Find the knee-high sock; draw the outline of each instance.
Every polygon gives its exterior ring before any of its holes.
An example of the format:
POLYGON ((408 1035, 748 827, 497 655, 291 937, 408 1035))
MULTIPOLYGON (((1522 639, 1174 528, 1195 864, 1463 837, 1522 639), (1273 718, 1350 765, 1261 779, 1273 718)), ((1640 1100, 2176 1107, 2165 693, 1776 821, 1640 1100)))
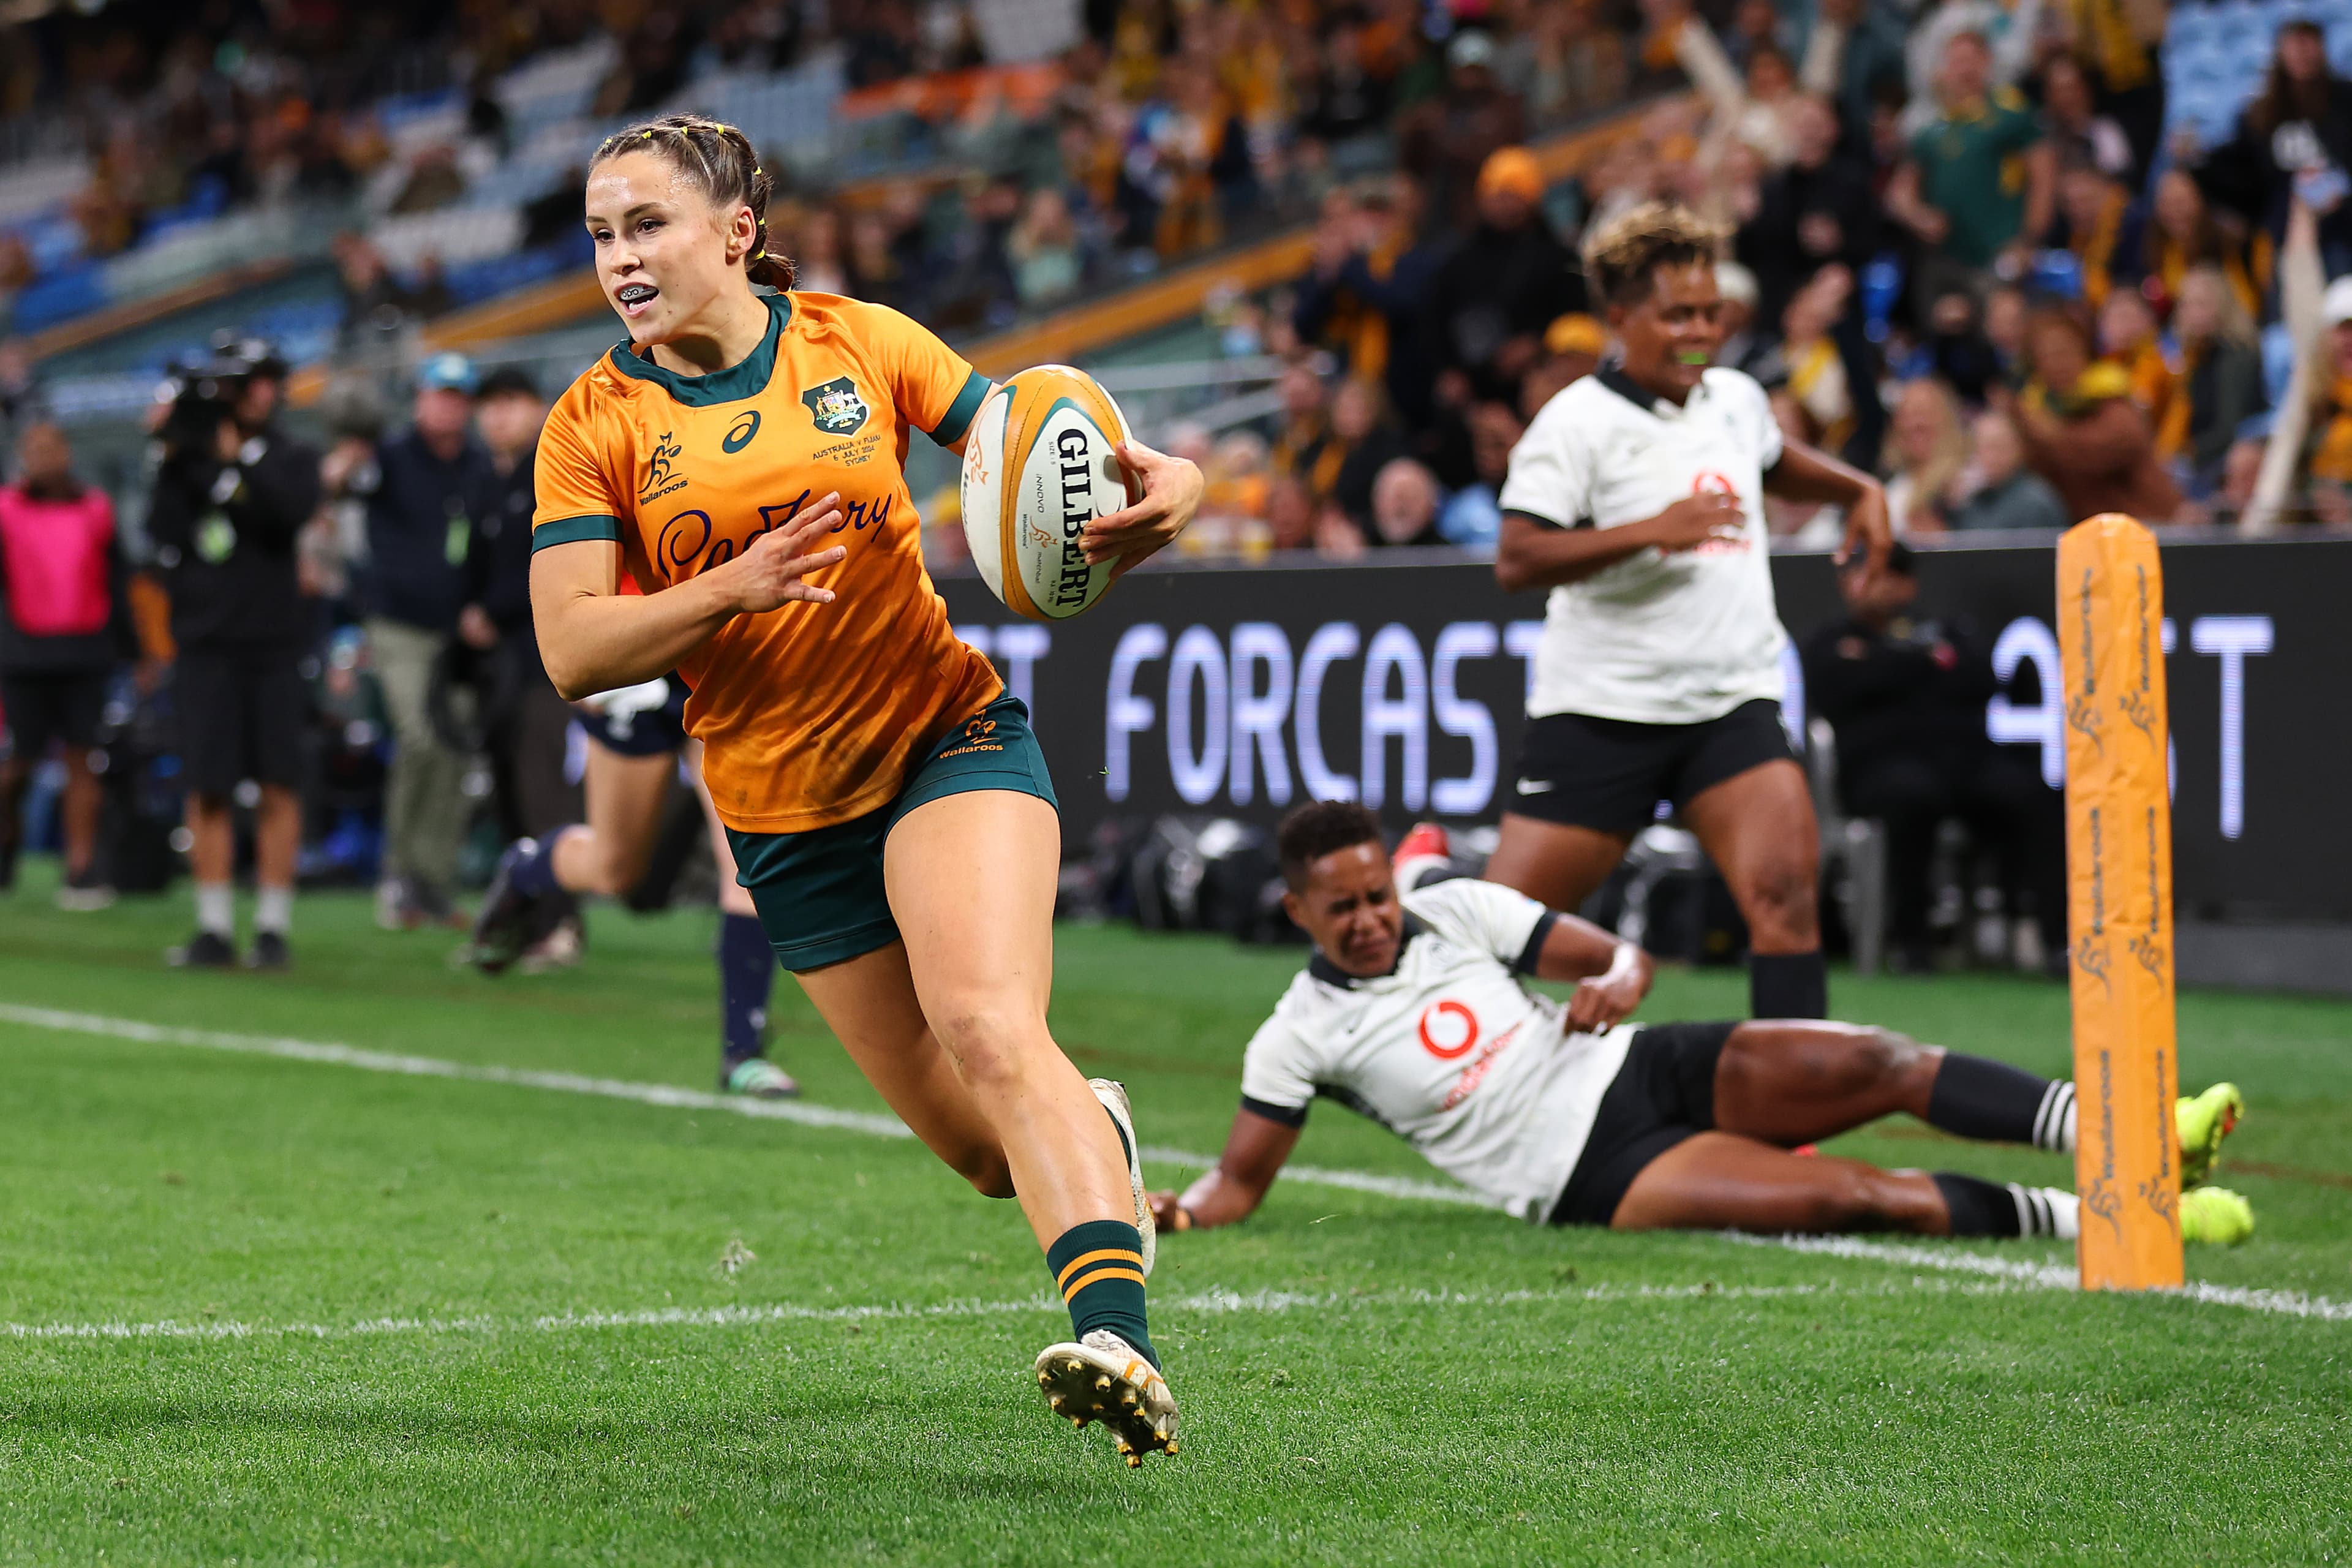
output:
POLYGON ((1934 1173, 1932 1179, 1946 1201, 1950 1219, 1950 1234, 1956 1237, 2045 1237, 2073 1240, 2078 1234, 2079 1206, 2075 1194, 2059 1189, 1994 1183, 1972 1176, 1950 1173, 1934 1173))
POLYGON ((2046 1079, 1999 1061, 1956 1052, 1947 1052, 1932 1088, 1927 1120, 1936 1128, 1972 1140, 2024 1143, 2058 1152, 2072 1152, 2075 1147, 2076 1107, 2072 1082, 2046 1079))
POLYGON ((1070 1311, 1075 1337, 1079 1339, 1097 1329, 1111 1330, 1156 1367, 1161 1362, 1149 1337, 1139 1231, 1124 1221, 1101 1220, 1084 1223, 1064 1233, 1047 1250, 1046 1262, 1070 1311))
POLYGON ((1817 949, 1811 952, 1781 954, 1749 954, 1751 1016, 1758 1018, 1826 1018, 1828 1012, 1825 963, 1817 949))
POLYGON ((722 1002, 722 1047, 724 1067, 730 1068, 747 1058, 762 1055, 767 1010, 776 970, 776 956, 757 917, 722 912, 717 952, 722 1002))
POLYGON ((532 847, 509 871, 509 885, 518 892, 529 898, 543 898, 558 890, 554 860, 557 846, 567 834, 583 830, 583 825, 574 824, 554 829, 532 842, 532 847))

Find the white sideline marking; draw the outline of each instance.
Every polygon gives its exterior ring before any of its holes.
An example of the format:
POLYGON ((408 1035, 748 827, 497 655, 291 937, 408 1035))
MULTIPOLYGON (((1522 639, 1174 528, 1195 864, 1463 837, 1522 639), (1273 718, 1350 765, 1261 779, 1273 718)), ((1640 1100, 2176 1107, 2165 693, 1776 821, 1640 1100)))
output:
MULTIPOLYGON (((705 1110, 892 1138, 913 1136, 896 1118, 804 1103, 724 1096, 667 1085, 480 1065, 291 1038, 194 1029, 0 1002, 0 1022, 136 1041, 350 1067, 370 1071, 493 1083, 619 1100, 669 1108, 705 1110)), ((1726 1232, 1727 1240, 1844 1258, 1985 1276, 2032 1289, 2074 1289, 2075 1272, 2058 1266, 1990 1258, 1977 1253, 1836 1237, 1760 1237, 1726 1232)), ((2297 1292, 2192 1282, 2173 1294, 2200 1303, 2325 1321, 2352 1321, 2352 1304, 2297 1292)), ((1458 1185, 1344 1170, 1288 1165, 1284 1179, 1407 1199, 1491 1207, 1482 1196, 1458 1185)), ((1215 1157, 1148 1145, 1141 1152, 1145 1160, 1203 1170, 1215 1164, 1215 1157)), ((0 1325, 0 1337, 37 1332, 27 1325, 0 1325)), ((818 1309, 775 1309, 787 1316, 808 1315, 818 1309)), ((183 1337, 220 1337, 194 1330, 183 1337)), ((355 1326, 333 1333, 369 1331, 355 1326)), ((984 1310, 1016 1310, 1012 1304, 984 1310)))
MULTIPOLYGON (((891 1116, 821 1106, 796 1100, 766 1100, 694 1090, 670 1085, 481 1065, 294 1038, 194 1029, 121 1018, 0 1003, 0 1022, 136 1041, 331 1065, 398 1075, 485 1082, 617 1100, 667 1108, 715 1111, 897 1139, 912 1138, 909 1129, 891 1116)), ((1489 1206, 1482 1196, 1458 1185, 1360 1172, 1291 1165, 1284 1173, 1286 1179, 1402 1198, 1489 1206)), ((1215 1157, 1147 1145, 1141 1152, 1147 1161, 1204 1169, 1215 1165, 1215 1157)))
MULTIPOLYGON (((1752 1245, 1776 1246, 1793 1251, 1944 1271, 1979 1274, 2035 1289, 2074 1290, 2080 1287, 2076 1270, 2057 1265, 1997 1258, 1969 1251, 1874 1241, 1848 1237, 1785 1236, 1769 1238, 1726 1232, 1727 1239, 1752 1245)), ((2287 1290, 2236 1287, 2193 1280, 2179 1289, 2160 1292, 2203 1303, 2323 1321, 2352 1321, 2352 1303, 2287 1290)))
MULTIPOLYGON (((682 1327, 755 1327, 785 1323, 933 1320, 1064 1312, 1062 1301, 1042 1294, 1031 1298, 919 1305, 896 1303, 820 1306, 787 1303, 698 1309, 669 1308, 634 1311, 578 1311, 532 1317, 384 1318, 341 1324, 160 1321, 27 1323, 0 1321, 0 1338, 30 1341, 228 1341, 256 1339, 347 1340, 387 1336, 531 1334, 618 1329, 682 1327)), ((2016 1288, 2006 1281, 1953 1282, 1912 1279, 1858 1289, 1832 1282, 1769 1286, 1679 1285, 1601 1285, 1573 1291, 1512 1290, 1490 1292, 1435 1291, 1419 1289, 1369 1293, 1213 1290, 1153 1300, 1155 1314, 1269 1314, 1378 1306, 1505 1308, 1528 1304, 1691 1300, 1766 1300, 1809 1297, 1937 1293, 1999 1294, 2016 1288)))

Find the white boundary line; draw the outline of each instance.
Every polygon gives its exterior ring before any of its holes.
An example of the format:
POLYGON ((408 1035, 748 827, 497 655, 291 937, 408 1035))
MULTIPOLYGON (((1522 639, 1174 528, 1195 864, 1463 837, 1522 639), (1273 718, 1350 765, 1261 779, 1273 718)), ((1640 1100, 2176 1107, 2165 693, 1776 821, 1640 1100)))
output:
MULTIPOLYGON (((192 1029, 101 1016, 0 1003, 0 1023, 155 1044, 333 1065, 399 1075, 493 1083, 672 1108, 710 1110, 894 1139, 912 1137, 896 1118, 790 1100, 777 1101, 713 1094, 667 1085, 466 1063, 288 1037, 192 1029)), ((1726 1239, 1848 1259, 1984 1276, 2030 1289, 2074 1289, 2078 1283, 2074 1271, 2054 1265, 1990 1258, 1979 1253, 1833 1237, 1761 1237, 1725 1232, 1726 1239)), ((2297 1292, 2193 1282, 2173 1294, 2200 1303, 2331 1321, 2352 1321, 2352 1304, 2297 1292)), ((1400 1198, 1489 1207, 1479 1195, 1457 1185, 1344 1170, 1289 1165, 1284 1179, 1400 1198)), ((1194 1168, 1213 1166, 1213 1156, 1147 1145, 1141 1154, 1149 1161, 1194 1168)), ((34 1325, 0 1325, 0 1337, 35 1332, 34 1325)), ((822 1311, 802 1308, 789 1316, 822 1311)), ((352 1327, 335 1333, 366 1332, 352 1327)))
MULTIPOLYGON (((619 1311, 573 1311, 533 1317, 389 1318, 335 1324, 310 1322, 182 1321, 0 1322, 0 1339, 43 1342, 313 1340, 338 1341, 383 1337, 540 1334, 640 1328, 693 1327, 727 1329, 803 1322, 927 1321, 1035 1314, 1060 1316, 1063 1303, 1042 1294, 1034 1298, 921 1305, 889 1303, 823 1307, 793 1303, 619 1311)), ((1599 1285, 1580 1290, 1465 1292, 1412 1289, 1369 1293, 1213 1290, 1153 1300, 1155 1314, 1279 1314, 1302 1310, 1332 1311, 1381 1306, 1502 1309, 1530 1304, 1598 1304, 1635 1300, 1764 1300, 1821 1296, 1885 1296, 1914 1293, 2000 1294, 2029 1287, 2005 1281, 1949 1281, 1914 1279, 1859 1288, 1829 1282, 1766 1286, 1681 1285, 1599 1285)))
MULTIPOLYGON (((0 1022, 51 1030, 93 1035, 156 1045, 205 1049, 344 1067, 390 1074, 483 1082, 629 1101, 655 1106, 719 1112, 895 1139, 912 1138, 909 1130, 895 1117, 788 1100, 766 1100, 694 1090, 670 1085, 481 1065, 294 1038, 194 1029, 87 1014, 0 1003, 0 1022)), ((1286 1179, 1396 1197, 1488 1207, 1484 1198, 1458 1185, 1360 1172, 1292 1165, 1285 1170, 1286 1179)), ((1215 1157, 1148 1145, 1141 1151, 1145 1160, 1200 1169, 1214 1166, 1215 1157)))

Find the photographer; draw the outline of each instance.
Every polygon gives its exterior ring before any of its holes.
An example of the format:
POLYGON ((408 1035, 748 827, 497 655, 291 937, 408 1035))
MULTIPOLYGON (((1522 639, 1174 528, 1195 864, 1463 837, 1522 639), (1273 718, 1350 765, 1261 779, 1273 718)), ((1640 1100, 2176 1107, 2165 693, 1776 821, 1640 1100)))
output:
POLYGON ((433 712, 436 669, 444 677, 467 595, 465 567, 476 531, 500 507, 505 493, 490 454, 470 432, 478 380, 469 360, 446 352, 429 359, 419 371, 412 425, 370 447, 356 442, 338 449, 326 467, 328 486, 365 499, 370 563, 362 584, 368 637, 396 747, 387 787, 383 878, 378 888, 377 923, 388 931, 430 924, 463 924, 449 902, 471 805, 462 791, 467 760, 435 725, 433 712))
POLYGON ((172 634, 178 649, 175 680, 197 913, 194 938, 166 956, 176 965, 224 968, 236 961, 231 880, 234 857, 233 792, 247 778, 258 783, 256 937, 245 962, 253 968, 285 968, 301 824, 299 789, 310 691, 299 665, 317 637, 317 611, 299 589, 296 539, 320 506, 320 453, 275 426, 287 368, 267 343, 247 341, 216 344, 214 358, 176 376, 174 396, 160 408, 154 491, 147 526, 171 603, 172 634))

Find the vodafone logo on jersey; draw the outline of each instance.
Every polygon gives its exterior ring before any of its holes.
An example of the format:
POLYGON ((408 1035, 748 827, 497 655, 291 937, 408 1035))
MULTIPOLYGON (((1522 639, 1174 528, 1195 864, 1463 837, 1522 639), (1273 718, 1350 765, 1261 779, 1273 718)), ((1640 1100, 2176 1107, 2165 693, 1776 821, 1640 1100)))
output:
POLYGON ((1432 1004, 1421 1016, 1418 1026, 1419 1039, 1425 1049, 1437 1059, 1451 1061, 1468 1054, 1477 1045, 1481 1028, 1474 1012, 1464 1004, 1449 999, 1432 1004))

